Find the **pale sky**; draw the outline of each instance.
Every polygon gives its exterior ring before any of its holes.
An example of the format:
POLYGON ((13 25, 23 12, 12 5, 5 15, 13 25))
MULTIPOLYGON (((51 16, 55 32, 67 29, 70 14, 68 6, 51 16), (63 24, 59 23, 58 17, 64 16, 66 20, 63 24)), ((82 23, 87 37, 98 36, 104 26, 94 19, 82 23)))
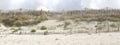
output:
POLYGON ((61 10, 75 10, 87 8, 92 9, 99 9, 108 7, 111 8, 120 8, 120 0, 0 0, 0 9, 5 10, 13 10, 21 8, 26 9, 30 9, 41 10, 39 9, 48 10, 56 11, 61 10))

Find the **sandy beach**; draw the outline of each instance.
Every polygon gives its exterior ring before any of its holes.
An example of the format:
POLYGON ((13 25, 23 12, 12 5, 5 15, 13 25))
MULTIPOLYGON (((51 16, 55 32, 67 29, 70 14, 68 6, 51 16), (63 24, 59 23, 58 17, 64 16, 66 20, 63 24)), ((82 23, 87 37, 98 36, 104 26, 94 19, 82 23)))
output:
POLYGON ((120 0, 29 0, 0 0, 0 45, 120 45, 120 4, 120 0))
POLYGON ((120 33, 120 32, 112 33, 113 32, 109 33, 102 33, 92 34, 90 35, 86 33, 82 33, 69 35, 63 34, 58 34, 44 35, 12 35, 14 34, 10 35, 0 35, 0 45, 120 45, 119 41, 120 43, 120 35, 119 37, 120 33))

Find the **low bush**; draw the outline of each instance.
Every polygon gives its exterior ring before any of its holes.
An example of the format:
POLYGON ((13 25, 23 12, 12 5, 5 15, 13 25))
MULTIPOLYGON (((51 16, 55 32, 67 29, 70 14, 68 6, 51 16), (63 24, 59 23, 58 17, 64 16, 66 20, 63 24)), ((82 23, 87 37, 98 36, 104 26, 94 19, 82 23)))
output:
POLYGON ((64 25, 64 29, 66 30, 68 25, 70 25, 70 22, 65 22, 64 25))
POLYGON ((42 21, 49 20, 44 16, 40 16, 39 20, 42 21))
POLYGON ((117 24, 113 23, 109 25, 111 26, 109 27, 113 27, 116 28, 117 26, 117 24))
POLYGON ((20 26, 19 28, 10 28, 14 31, 11 32, 13 33, 17 32, 21 30, 20 26))
POLYGON ((41 26, 40 30, 41 29, 42 30, 46 30, 48 28, 45 26, 41 26))
POLYGON ((96 28, 100 30, 106 27, 107 26, 103 24, 99 24, 95 26, 97 27, 96 28))
POLYGON ((37 31, 34 29, 32 29, 31 32, 33 32, 33 33, 37 31))

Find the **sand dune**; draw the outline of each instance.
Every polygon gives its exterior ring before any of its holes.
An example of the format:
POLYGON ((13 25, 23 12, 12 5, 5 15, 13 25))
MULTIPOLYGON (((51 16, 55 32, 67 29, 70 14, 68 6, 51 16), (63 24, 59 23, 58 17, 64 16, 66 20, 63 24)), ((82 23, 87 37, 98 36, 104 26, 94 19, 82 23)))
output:
POLYGON ((11 28, 17 28, 15 27, 6 27, 3 25, 1 25, 0 30, 0 45, 120 45, 120 34, 119 30, 118 32, 102 33, 103 32, 99 33, 91 33, 93 32, 89 33, 75 33, 73 32, 78 32, 78 30, 83 30, 81 31, 85 30, 83 31, 87 30, 89 32, 93 30, 93 31, 96 30, 95 26, 99 23, 95 22, 89 22, 91 23, 84 22, 80 22, 76 24, 75 22, 75 25, 72 21, 71 23, 73 24, 69 25, 72 29, 72 34, 67 34, 69 30, 63 30, 63 26, 59 27, 57 26, 65 23, 63 21, 59 22, 55 20, 49 20, 47 21, 46 21, 37 25, 31 27, 27 26, 29 27, 19 27, 22 29, 19 31, 18 32, 22 31, 20 32, 24 33, 25 31, 25 34, 19 35, 14 34, 16 33, 12 34, 9 34, 12 32, 11 28), (46 31, 47 30, 42 30, 38 29, 41 27, 39 26, 46 26, 47 28, 55 27, 55 29, 54 30, 50 30, 48 29, 48 34, 49 32, 53 34, 43 35, 38 34, 36 35, 35 33, 38 33, 46 31), (32 30, 30 29, 36 29, 36 32, 34 33, 29 32, 32 30), (27 32, 31 34, 28 35, 26 34, 27 32), (55 33, 57 33, 57 34, 54 34, 55 33), (58 33, 60 33, 59 35, 58 33), (59 28, 61 29, 58 29, 59 28))

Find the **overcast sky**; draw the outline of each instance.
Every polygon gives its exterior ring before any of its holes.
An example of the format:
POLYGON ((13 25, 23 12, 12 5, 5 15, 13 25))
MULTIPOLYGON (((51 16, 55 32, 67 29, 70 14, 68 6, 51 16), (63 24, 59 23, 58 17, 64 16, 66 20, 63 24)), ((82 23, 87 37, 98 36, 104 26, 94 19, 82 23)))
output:
POLYGON ((120 8, 120 0, 0 0, 0 9, 5 10, 12 10, 21 8, 26 9, 30 9, 41 10, 39 9, 47 10, 51 10, 55 11, 60 10, 74 10, 87 8, 94 9, 99 9, 108 7, 113 8, 120 8))

